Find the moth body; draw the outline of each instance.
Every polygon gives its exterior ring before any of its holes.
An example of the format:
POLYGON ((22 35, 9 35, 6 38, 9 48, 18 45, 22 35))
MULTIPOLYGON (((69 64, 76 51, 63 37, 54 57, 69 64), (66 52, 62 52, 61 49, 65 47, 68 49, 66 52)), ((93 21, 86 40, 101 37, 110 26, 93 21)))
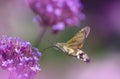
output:
POLYGON ((80 59, 85 62, 89 62, 90 60, 87 54, 85 53, 81 50, 80 49, 74 50, 68 47, 67 47, 65 43, 57 43, 56 42, 55 47, 59 49, 64 53, 71 56, 76 57, 78 59, 80 59))

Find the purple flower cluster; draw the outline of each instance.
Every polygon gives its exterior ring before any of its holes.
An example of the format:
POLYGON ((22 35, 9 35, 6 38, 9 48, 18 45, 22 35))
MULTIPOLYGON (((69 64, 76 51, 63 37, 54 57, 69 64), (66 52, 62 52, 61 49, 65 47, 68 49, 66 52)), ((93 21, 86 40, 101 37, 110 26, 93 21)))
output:
POLYGON ((45 27, 49 26, 53 28, 52 29, 53 31, 57 31, 64 30, 65 28, 65 26, 77 26, 80 22, 82 20, 85 18, 84 14, 81 12, 82 8, 82 6, 80 2, 78 1, 80 0, 26 0, 31 9, 35 12, 33 13, 37 13, 35 14, 37 15, 34 20, 36 23, 36 21, 41 24, 41 26, 45 27))
MULTIPOLYGON (((30 43, 20 39, 16 37, 10 37, 2 36, 2 38, 0 40, 0 64, 1 68, 2 68, 9 71, 11 73, 16 73, 18 78, 19 79, 33 79, 33 77, 37 72, 38 71, 40 70, 39 64, 37 64, 40 57, 41 57, 41 53, 39 52, 37 48, 33 48, 30 43)), ((14 76, 13 74, 9 76, 14 76)))

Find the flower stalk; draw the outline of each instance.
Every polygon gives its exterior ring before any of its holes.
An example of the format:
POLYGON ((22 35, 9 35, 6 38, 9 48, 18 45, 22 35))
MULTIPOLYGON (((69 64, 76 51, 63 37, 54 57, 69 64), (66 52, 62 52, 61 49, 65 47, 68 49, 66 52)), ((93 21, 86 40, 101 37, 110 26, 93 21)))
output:
POLYGON ((39 34, 35 42, 35 47, 39 47, 40 43, 41 43, 42 39, 44 36, 47 30, 47 28, 43 28, 43 30, 39 32, 39 34))

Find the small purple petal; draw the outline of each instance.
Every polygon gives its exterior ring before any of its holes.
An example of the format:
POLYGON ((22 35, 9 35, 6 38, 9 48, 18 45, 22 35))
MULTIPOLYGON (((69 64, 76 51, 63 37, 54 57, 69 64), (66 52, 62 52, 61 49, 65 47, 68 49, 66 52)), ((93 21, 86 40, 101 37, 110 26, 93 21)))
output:
POLYGON ((58 8, 57 10, 56 8, 54 12, 56 16, 60 16, 62 12, 61 13, 61 9, 58 8))
POLYGON ((53 26, 52 29, 55 30, 64 30, 65 26, 64 23, 60 22, 59 23, 53 26))
POLYGON ((40 8, 41 6, 40 2, 36 2, 35 6, 36 8, 40 8))
POLYGON ((46 7, 46 11, 49 12, 53 12, 53 8, 52 5, 48 4, 46 7))

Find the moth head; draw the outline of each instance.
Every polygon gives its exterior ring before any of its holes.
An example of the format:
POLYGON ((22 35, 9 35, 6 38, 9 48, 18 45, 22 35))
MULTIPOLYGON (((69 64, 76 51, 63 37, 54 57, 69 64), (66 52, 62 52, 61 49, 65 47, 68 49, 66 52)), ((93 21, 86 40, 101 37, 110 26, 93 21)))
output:
POLYGON ((83 61, 87 63, 90 62, 90 59, 86 53, 81 50, 78 50, 77 54, 78 52, 77 59, 81 59, 83 61))
POLYGON ((62 43, 56 43, 55 46, 59 48, 61 48, 66 44, 62 43))
POLYGON ((65 44, 66 43, 57 43, 53 46, 55 46, 55 48, 64 52, 66 52, 64 48, 65 44))

